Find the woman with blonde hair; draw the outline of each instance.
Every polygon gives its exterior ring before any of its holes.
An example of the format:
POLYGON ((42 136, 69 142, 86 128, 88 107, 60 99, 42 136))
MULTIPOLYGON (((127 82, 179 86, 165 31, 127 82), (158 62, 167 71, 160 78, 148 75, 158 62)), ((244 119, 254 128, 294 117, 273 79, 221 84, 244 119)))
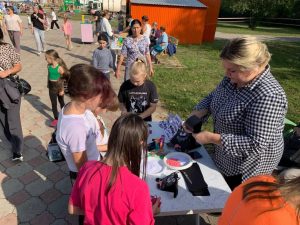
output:
POLYGON ((133 62, 129 69, 130 79, 126 81, 121 85, 118 96, 120 104, 121 113, 125 114, 128 112, 136 113, 137 114, 146 121, 152 121, 152 114, 155 112, 158 101, 158 96, 155 84, 151 81, 147 79, 147 68, 146 63, 144 58, 139 58, 134 62, 133 62))
POLYGON ((203 131, 197 134, 193 134, 195 138, 199 143, 204 144, 210 143, 215 144, 215 161, 217 166, 232 190, 242 182, 253 176, 264 174, 271 174, 278 164, 283 152, 283 138, 282 133, 284 125, 284 120, 287 109, 287 100, 284 90, 270 72, 270 67, 269 63, 271 56, 266 45, 253 37, 234 38, 228 42, 223 49, 220 56, 225 72, 225 77, 214 91, 197 104, 192 113, 204 120, 210 115, 213 117, 214 132, 203 131))

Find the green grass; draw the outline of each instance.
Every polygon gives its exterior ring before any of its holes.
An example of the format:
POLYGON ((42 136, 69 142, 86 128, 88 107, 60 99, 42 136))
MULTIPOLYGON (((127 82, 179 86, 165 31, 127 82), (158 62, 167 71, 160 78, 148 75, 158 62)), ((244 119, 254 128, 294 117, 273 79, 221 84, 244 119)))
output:
MULTIPOLYGON (((155 75, 153 80, 157 86, 160 98, 168 111, 179 114, 182 118, 186 118, 192 110, 195 104, 213 90, 223 77, 224 73, 219 58, 219 54, 225 42, 225 41, 218 40, 213 43, 207 43, 200 45, 180 45, 176 55, 182 64, 187 67, 183 69, 166 69, 159 66, 155 67, 155 75)), ((287 118, 296 121, 300 121, 300 43, 284 42, 275 41, 277 42, 266 42, 272 55, 271 66, 271 70, 273 74, 278 80, 283 87, 288 97, 289 105, 287 118)))
POLYGON ((253 30, 249 29, 247 24, 241 23, 221 23, 219 22, 217 26, 217 31, 225 33, 241 34, 250 35, 268 35, 278 37, 278 36, 285 37, 300 37, 300 28, 282 27, 275 27, 259 26, 255 29, 253 30))

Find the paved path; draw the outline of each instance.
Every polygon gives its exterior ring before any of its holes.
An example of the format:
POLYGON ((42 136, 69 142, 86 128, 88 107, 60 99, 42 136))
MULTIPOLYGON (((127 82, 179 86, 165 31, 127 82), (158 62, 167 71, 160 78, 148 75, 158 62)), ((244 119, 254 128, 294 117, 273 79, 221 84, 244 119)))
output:
MULTIPOLYGON (((26 29, 21 41, 22 48, 21 55, 22 64, 23 68, 19 75, 29 81, 32 86, 32 91, 22 99, 21 114, 22 125, 25 139, 24 158, 24 162, 20 163, 11 162, 11 156, 10 145, 6 140, 3 134, 1 134, 0 151, 0 224, 10 225, 19 224, 77 224, 76 218, 67 215, 67 201, 71 186, 68 176, 68 170, 65 162, 57 163, 48 162, 45 153, 46 146, 50 139, 53 129, 49 127, 53 115, 50 108, 50 102, 46 85, 47 81, 47 69, 44 54, 37 56, 35 43, 30 30, 26 29)), ((47 49, 55 49, 69 66, 79 63, 89 63, 96 45, 92 44, 80 44, 80 31, 79 22, 74 22, 74 47, 72 51, 66 51, 63 33, 59 30, 53 30, 46 32, 47 49)), ((115 119, 119 116, 119 112, 114 113, 106 113, 105 120, 110 128, 115 119)), ((113 88, 117 91, 122 80, 112 79, 113 88)), ((159 108, 154 118, 164 117, 164 110, 159 108)), ((4 39, 9 42, 7 35, 4 39)))

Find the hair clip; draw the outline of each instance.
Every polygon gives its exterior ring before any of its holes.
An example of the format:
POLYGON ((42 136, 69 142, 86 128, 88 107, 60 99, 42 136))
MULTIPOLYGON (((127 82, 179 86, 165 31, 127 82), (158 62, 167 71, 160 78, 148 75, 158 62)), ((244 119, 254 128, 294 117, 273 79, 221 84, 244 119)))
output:
POLYGON ((140 59, 141 58, 136 58, 137 59, 134 61, 138 62, 145 63, 144 60, 140 59))

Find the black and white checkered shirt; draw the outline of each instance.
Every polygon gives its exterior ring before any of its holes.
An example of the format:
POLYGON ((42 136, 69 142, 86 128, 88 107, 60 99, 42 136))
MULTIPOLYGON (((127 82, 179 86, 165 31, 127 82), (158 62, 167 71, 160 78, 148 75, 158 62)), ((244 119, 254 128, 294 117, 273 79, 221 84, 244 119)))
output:
POLYGON ((227 176, 242 174, 242 179, 245 180, 253 176, 264 174, 271 174, 278 164, 281 158, 283 151, 283 134, 284 120, 287 110, 287 101, 285 93, 283 89, 270 72, 270 68, 268 65, 264 73, 246 86, 242 88, 238 88, 233 84, 231 84, 229 78, 225 77, 216 89, 200 102, 195 108, 197 110, 204 109, 208 109, 213 118, 215 132, 221 134, 221 146, 216 146, 215 162, 222 173, 227 176))

